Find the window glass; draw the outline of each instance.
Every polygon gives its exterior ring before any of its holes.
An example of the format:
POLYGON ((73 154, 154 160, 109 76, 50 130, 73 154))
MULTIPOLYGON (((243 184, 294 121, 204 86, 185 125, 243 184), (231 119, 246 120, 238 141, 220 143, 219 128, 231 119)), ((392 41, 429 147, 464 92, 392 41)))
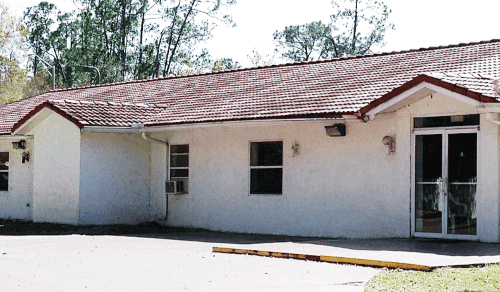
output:
POLYGON ((251 169, 251 183, 250 190, 251 194, 282 194, 282 168, 273 168, 271 169, 251 169))
POLYGON ((282 166, 283 162, 283 141, 273 141, 269 142, 250 142, 250 194, 282 194, 283 168, 282 166))
POLYGON ((187 169, 172 169, 171 168, 170 173, 171 178, 184 177, 189 177, 188 172, 189 174, 189 170, 187 169))
POLYGON ((189 165, 189 155, 187 154, 172 154, 170 159, 171 167, 188 167, 189 165))
POLYGON ((185 144, 187 145, 171 145, 171 153, 178 154, 180 153, 184 153, 188 154, 189 152, 189 145, 185 144))
POLYGON ((446 116, 426 117, 414 118, 414 128, 428 128, 445 127, 466 126, 470 126, 479 125, 480 121, 479 115, 457 115, 453 116, 446 116))
POLYGON ((9 170, 9 153, 7 152, 0 152, 0 191, 8 191, 9 170))
POLYGON ((281 166, 283 157, 283 146, 281 140, 276 142, 255 142, 251 143, 251 166, 281 166))
POLYGON ((177 181, 178 191, 181 193, 188 193, 189 164, 189 144, 185 144, 181 145, 170 145, 170 151, 169 180, 177 181))
POLYGON ((0 152, 0 170, 9 170, 9 153, 7 152, 0 152))

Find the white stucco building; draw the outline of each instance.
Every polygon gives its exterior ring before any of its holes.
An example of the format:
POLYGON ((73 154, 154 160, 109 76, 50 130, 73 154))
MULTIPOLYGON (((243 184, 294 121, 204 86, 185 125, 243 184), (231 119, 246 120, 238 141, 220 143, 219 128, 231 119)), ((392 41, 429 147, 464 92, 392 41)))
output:
POLYGON ((500 41, 494 41, 303 63, 234 70, 214 73, 57 90, 0 107, 0 217, 17 219, 74 224, 109 224, 160 221, 168 225, 238 232, 353 238, 412 237, 446 238, 500 242, 500 131, 500 104, 492 82, 500 76, 500 41))

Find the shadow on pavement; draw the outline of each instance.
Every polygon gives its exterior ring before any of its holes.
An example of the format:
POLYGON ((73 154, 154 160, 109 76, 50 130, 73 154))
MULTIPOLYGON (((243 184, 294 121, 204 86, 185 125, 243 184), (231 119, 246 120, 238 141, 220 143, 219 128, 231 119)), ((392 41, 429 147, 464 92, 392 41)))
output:
POLYGON ((393 238, 383 239, 337 239, 313 237, 304 237, 273 235, 215 232, 198 229, 167 227, 156 223, 147 223, 135 225, 101 225, 79 226, 61 224, 41 223, 34 223, 29 221, 11 220, 0 220, 0 235, 13 235, 17 236, 30 235, 68 235, 72 234, 91 235, 109 235, 191 241, 225 244, 243 244, 248 245, 255 244, 289 242, 301 244, 309 244, 318 246, 342 248, 354 250, 377 251, 395 251, 425 253, 449 256, 495 256, 500 255, 500 244, 463 241, 408 239, 397 239, 393 238))
POLYGON ((430 239, 420 239, 416 238, 408 239, 403 239, 389 238, 387 239, 341 239, 319 240, 310 243, 317 245, 331 246, 356 250, 390 251, 413 252, 434 254, 448 256, 495 256, 500 255, 500 244, 494 243, 484 243, 473 241, 440 240, 430 239))

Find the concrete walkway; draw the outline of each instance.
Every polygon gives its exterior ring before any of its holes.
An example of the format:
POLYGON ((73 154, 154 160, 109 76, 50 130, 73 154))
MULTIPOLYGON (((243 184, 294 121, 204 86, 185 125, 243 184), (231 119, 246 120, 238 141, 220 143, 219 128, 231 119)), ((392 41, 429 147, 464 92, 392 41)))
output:
POLYGON ((248 242, 225 244, 214 244, 214 252, 290 258, 306 260, 351 264, 366 266, 396 268, 428 271, 436 268, 448 266, 458 266, 481 265, 493 263, 500 263, 500 244, 481 243, 477 242, 412 239, 381 239, 367 240, 327 239, 301 239, 286 241, 262 242, 257 235, 254 242, 248 242))

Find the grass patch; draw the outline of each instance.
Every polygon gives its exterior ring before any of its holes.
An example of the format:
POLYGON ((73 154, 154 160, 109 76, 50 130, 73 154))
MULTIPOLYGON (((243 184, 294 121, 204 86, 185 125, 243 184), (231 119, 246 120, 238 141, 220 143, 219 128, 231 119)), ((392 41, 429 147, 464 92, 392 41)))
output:
POLYGON ((477 291, 500 291, 500 265, 496 264, 482 267, 456 268, 443 268, 434 270, 430 272, 395 270, 386 270, 378 274, 365 285, 365 291, 446 291, 468 292, 477 291))

